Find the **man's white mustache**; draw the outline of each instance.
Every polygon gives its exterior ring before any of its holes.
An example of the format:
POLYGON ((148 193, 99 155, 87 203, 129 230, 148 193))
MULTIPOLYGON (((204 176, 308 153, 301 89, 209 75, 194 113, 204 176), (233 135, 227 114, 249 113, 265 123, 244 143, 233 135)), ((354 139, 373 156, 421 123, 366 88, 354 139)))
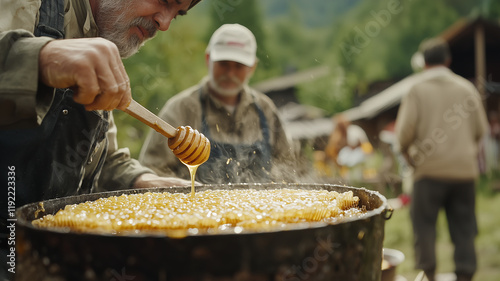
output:
POLYGON ((242 81, 240 81, 237 77, 229 76, 220 76, 217 80, 217 82, 224 82, 228 81, 233 82, 239 85, 243 84, 242 83, 242 81))
POLYGON ((156 35, 157 29, 156 25, 154 23, 147 19, 142 17, 141 17, 134 19, 130 24, 130 26, 139 26, 143 28, 147 32, 146 36, 149 38, 153 38, 156 35))

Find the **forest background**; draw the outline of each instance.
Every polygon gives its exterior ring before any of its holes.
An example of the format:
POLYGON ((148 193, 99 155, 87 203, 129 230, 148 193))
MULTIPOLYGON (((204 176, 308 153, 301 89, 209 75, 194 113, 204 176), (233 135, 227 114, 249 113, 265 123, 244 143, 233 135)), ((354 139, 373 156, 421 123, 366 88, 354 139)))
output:
MULTIPOLYGON (((412 73, 411 59, 423 39, 435 36, 463 17, 473 18, 480 16, 497 21, 500 17, 500 0, 384 0, 378 1, 354 0, 204 0, 186 15, 175 19, 167 32, 160 32, 155 39, 148 41, 139 53, 124 61, 131 83, 133 97, 154 113, 158 113, 168 99, 183 90, 198 83, 207 73, 204 55, 209 38, 218 27, 225 23, 239 23, 249 28, 255 34, 258 44, 259 64, 250 85, 293 72, 321 66, 329 66, 329 75, 297 86, 297 97, 300 103, 322 108, 327 116, 348 109, 367 97, 370 84, 377 81, 398 80, 412 73)), ((119 145, 130 148, 133 157, 138 157, 142 145, 150 129, 122 112, 115 112, 119 145)))

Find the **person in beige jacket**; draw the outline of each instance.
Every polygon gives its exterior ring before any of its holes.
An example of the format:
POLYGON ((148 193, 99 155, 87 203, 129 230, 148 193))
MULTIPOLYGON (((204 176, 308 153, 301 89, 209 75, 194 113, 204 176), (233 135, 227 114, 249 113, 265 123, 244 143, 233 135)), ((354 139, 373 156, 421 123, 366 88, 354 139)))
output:
POLYGON ((435 280, 436 262, 435 250, 436 222, 440 208, 445 208, 451 238, 455 248, 454 258, 457 280, 464 281, 472 279, 477 267, 474 240, 477 233, 475 210, 475 181, 479 175, 478 160, 478 147, 487 130, 487 120, 480 96, 473 84, 448 69, 451 57, 447 43, 443 40, 437 38, 424 41, 420 48, 425 60, 425 70, 429 78, 413 86, 403 99, 396 119, 396 132, 401 151, 414 169, 413 178, 414 183, 410 211, 413 226, 416 268, 423 270, 429 281, 435 280))
MULTIPOLYGON (((199 131, 209 138, 211 143, 211 153, 208 161, 199 166, 195 176, 200 183, 228 183, 284 181, 293 177, 294 157, 292 145, 285 131, 276 107, 270 98, 247 85, 257 65, 256 49, 257 45, 254 35, 248 28, 238 24, 225 24, 214 32, 206 50, 206 60, 210 76, 202 79, 199 84, 187 89, 168 100, 158 115, 173 126, 186 124, 199 131)), ((151 130, 142 149, 139 159, 144 165, 165 176, 178 175, 189 179, 188 168, 169 153, 168 142, 159 134, 151 130)))
POLYGON ((118 148, 111 109, 125 109, 131 100, 129 79, 121 60, 135 53, 146 40, 153 37, 158 30, 166 31, 174 18, 184 14, 200 0, 165 1, 147 0, 2 0, 0 12, 0 162, 3 191, 0 202, 0 225, 2 236, 0 250, 2 257, 6 239, 7 204, 19 207, 25 204, 57 197, 107 190, 160 186, 186 185, 190 183, 177 177, 160 177, 131 157, 127 148, 118 148), (15 197, 6 196, 12 190, 15 197))

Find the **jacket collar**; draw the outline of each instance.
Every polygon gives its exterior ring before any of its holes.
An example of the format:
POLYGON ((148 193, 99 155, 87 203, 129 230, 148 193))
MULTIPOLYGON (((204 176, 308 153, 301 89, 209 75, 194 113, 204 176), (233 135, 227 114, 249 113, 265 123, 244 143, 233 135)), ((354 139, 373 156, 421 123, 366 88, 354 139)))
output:
POLYGON ((422 72, 426 72, 424 73, 435 76, 447 74, 451 73, 451 71, 448 67, 439 65, 441 66, 437 66, 427 69, 426 69, 422 72))
POLYGON ((65 4, 70 6, 66 9, 69 10, 69 17, 65 18, 65 25, 66 37, 69 38, 83 37, 85 38, 94 37, 98 37, 98 28, 92 13, 90 2, 87 0, 82 1, 80 0, 66 0, 65 4))

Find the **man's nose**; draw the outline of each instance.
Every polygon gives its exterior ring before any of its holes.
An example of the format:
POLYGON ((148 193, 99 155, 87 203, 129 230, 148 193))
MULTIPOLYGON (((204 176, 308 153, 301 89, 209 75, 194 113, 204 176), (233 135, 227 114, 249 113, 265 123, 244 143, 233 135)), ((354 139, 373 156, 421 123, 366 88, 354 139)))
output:
POLYGON ((154 20, 157 24, 157 28, 162 31, 166 31, 168 30, 172 20, 174 19, 177 12, 172 10, 173 9, 166 9, 166 8, 156 14, 155 15, 154 20))
POLYGON ((230 67, 226 68, 226 74, 229 78, 230 77, 234 76, 234 68, 230 67))
POLYGON ((237 70, 238 70, 235 64, 229 64, 226 69, 226 74, 229 76, 236 76, 237 70))

